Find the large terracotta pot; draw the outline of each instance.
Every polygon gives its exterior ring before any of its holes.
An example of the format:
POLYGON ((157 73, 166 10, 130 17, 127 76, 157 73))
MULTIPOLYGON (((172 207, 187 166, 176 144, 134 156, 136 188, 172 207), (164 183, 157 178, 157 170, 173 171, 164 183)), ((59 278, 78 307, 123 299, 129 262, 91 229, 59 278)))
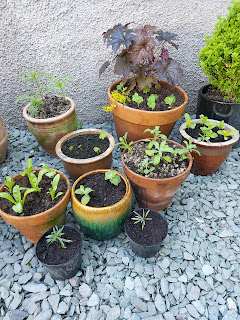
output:
POLYGON ((73 212, 75 217, 77 221, 80 225, 82 230, 90 237, 99 240, 104 240, 113 238, 117 236, 122 230, 124 226, 124 222, 127 217, 131 211, 132 205, 132 193, 129 181, 127 179, 124 175, 118 172, 118 175, 122 178, 126 185, 126 192, 123 198, 118 202, 113 205, 105 207, 92 207, 82 204, 77 198, 75 194, 75 190, 76 186, 84 177, 98 173, 104 173, 111 170, 98 170, 92 171, 83 175, 76 180, 72 188, 71 193, 71 199, 73 212))
MULTIPOLYGON (((137 201, 141 207, 156 210, 156 211, 165 209, 170 203, 177 190, 181 183, 185 181, 189 174, 192 164, 192 158, 189 152, 189 159, 189 164, 187 169, 182 173, 174 177, 168 178, 159 179, 155 179, 143 176, 134 172, 128 168, 124 161, 124 155, 126 151, 124 149, 122 156, 122 163, 124 172, 130 181, 133 190, 137 201)), ((183 146, 176 142, 170 140, 166 140, 176 145, 179 148, 183 148, 183 146)), ((132 144, 135 144, 141 141, 140 139, 132 144)))
MULTIPOLYGON (((128 131, 127 142, 134 141, 144 138, 148 138, 153 136, 149 132, 145 133, 143 132, 147 129, 153 129, 157 126, 160 126, 160 130, 162 134, 169 136, 177 120, 183 115, 188 99, 188 97, 184 90, 177 86, 174 88, 184 97, 184 103, 180 106, 174 109, 165 111, 147 111, 134 109, 117 102, 112 98, 111 93, 121 81, 117 81, 112 84, 108 89, 108 102, 110 106, 113 102, 116 106, 112 112, 118 138, 123 136, 128 131)), ((172 85, 167 82, 163 81, 158 81, 162 87, 166 87, 172 89, 172 85)))
POLYGON ((62 160, 64 167, 70 176, 72 178, 75 180, 87 172, 99 169, 107 169, 111 167, 112 159, 112 152, 115 145, 115 141, 112 135, 106 132, 106 137, 109 141, 109 146, 107 150, 103 153, 97 156, 91 158, 85 159, 77 159, 71 158, 67 156, 62 152, 61 148, 63 143, 67 140, 79 135, 90 134, 100 134, 102 130, 98 129, 80 129, 82 130, 75 131, 68 134, 59 140, 56 146, 56 153, 58 157, 62 160))
POLYGON ((4 124, 0 115, 0 163, 1 163, 5 160, 7 152, 8 139, 4 124))
MULTIPOLYGON (((44 212, 31 216, 22 217, 20 216, 14 216, 4 212, 0 208, 0 215, 8 224, 12 225, 24 235, 27 239, 33 243, 37 243, 37 242, 44 233, 56 225, 61 225, 65 223, 66 209, 70 199, 70 183, 67 177, 60 171, 56 170, 56 172, 60 174, 62 180, 63 178, 67 185, 67 191, 63 198, 55 206, 48 210, 44 212)), ((12 177, 16 181, 23 177, 19 174, 12 177)), ((0 192, 3 192, 5 185, 4 183, 0 188, 0 192)), ((42 169, 33 169, 36 171, 40 171, 42 169)))
POLYGON ((59 116, 46 119, 37 119, 30 116, 27 112, 30 106, 30 103, 24 108, 23 113, 24 118, 27 122, 28 128, 42 148, 52 157, 57 157, 55 150, 56 143, 64 136, 70 132, 77 130, 77 119, 75 111, 75 105, 74 101, 67 97, 65 98, 70 101, 71 105, 70 109, 64 113, 59 116))
MULTIPOLYGON (((192 142, 197 145, 197 149, 201 155, 199 155, 195 152, 192 153, 193 161, 191 172, 197 175, 201 175, 203 176, 210 175, 216 171, 227 158, 233 145, 239 140, 239 134, 235 134, 230 140, 224 142, 218 143, 203 142, 196 139, 192 138, 192 142)), ((185 132, 184 127, 186 127, 186 123, 183 123, 179 130, 182 136, 182 140, 189 141, 189 135, 185 132)), ((224 129, 229 131, 236 130, 235 128, 225 123, 225 127, 224 129)), ((190 120, 193 123, 202 123, 201 119, 190 120)), ((215 122, 219 124, 221 122, 216 120, 208 119, 209 122, 215 122)))

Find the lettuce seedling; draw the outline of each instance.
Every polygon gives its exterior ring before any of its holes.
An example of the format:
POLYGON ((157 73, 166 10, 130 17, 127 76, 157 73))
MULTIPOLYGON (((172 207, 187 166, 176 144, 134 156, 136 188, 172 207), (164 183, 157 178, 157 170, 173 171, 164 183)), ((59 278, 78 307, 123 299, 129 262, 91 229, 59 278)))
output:
POLYGON ((92 189, 87 187, 88 188, 84 188, 83 184, 82 186, 81 184, 79 188, 75 190, 75 194, 79 194, 84 196, 81 198, 81 202, 84 206, 85 205, 90 201, 90 198, 89 193, 95 190, 92 189))
POLYGON ((231 136, 238 134, 240 132, 237 130, 232 130, 228 132, 228 130, 218 130, 217 133, 221 135, 223 135, 224 139, 224 140, 228 140, 228 137, 231 136))
POLYGON ((135 223, 141 223, 142 230, 143 230, 146 223, 146 220, 152 220, 152 218, 149 218, 147 217, 150 211, 149 209, 146 213, 144 209, 143 209, 142 215, 141 215, 135 211, 132 211, 135 213, 135 217, 131 218, 131 219, 136 221, 133 223, 137 224, 135 223))
POLYGON ((104 140, 105 139, 107 135, 105 131, 103 130, 101 130, 101 132, 99 136, 99 139, 104 140))
POLYGON ((119 138, 119 142, 115 144, 116 145, 114 146, 119 145, 121 149, 126 149, 128 153, 132 151, 132 147, 131 146, 133 142, 132 140, 128 145, 126 138, 127 140, 127 136, 128 132, 126 132, 124 136, 119 138))
POLYGON ((66 247, 64 243, 69 243, 73 241, 71 240, 70 240, 62 238, 62 236, 65 234, 62 232, 65 226, 61 226, 63 227, 58 229, 58 227, 56 226, 52 228, 54 229, 53 230, 50 235, 46 236, 46 242, 50 245, 55 242, 59 242, 61 246, 61 247, 65 249, 66 247))
POLYGON ((176 99, 174 95, 172 94, 171 96, 167 96, 164 100, 166 104, 168 104, 171 108, 172 106, 172 104, 175 103, 176 99))
POLYGON ((158 98, 157 94, 151 94, 147 101, 147 104, 149 107, 150 108, 153 110, 155 109, 156 103, 156 99, 158 98))
POLYGON ((186 125, 184 129, 189 128, 194 129, 196 126, 196 124, 191 122, 191 118, 189 114, 187 113, 184 114, 184 115, 186 123, 186 125))
POLYGON ((140 97, 136 91, 132 97, 132 101, 136 102, 139 108, 140 103, 143 102, 143 98, 141 96, 140 97))
POLYGON ((94 152, 97 152, 95 153, 99 154, 101 153, 101 149, 99 147, 95 147, 93 148, 94 152))
POLYGON ((59 192, 55 195, 58 185, 60 178, 60 174, 56 174, 54 178, 51 182, 52 188, 49 188, 49 192, 47 192, 51 195, 52 201, 55 200, 55 199, 63 194, 63 192, 59 192))
POLYGON ((171 157, 167 156, 163 156, 163 152, 168 152, 174 154, 174 149, 170 147, 166 144, 166 141, 162 141, 159 145, 159 142, 154 140, 153 145, 155 148, 156 149, 146 150, 145 149, 145 153, 149 156, 153 156, 154 157, 153 162, 154 166, 158 165, 160 163, 161 159, 163 159, 168 162, 171 163, 172 161, 171 157))
POLYGON ((6 181, 4 182, 6 186, 5 188, 11 193, 12 193, 12 189, 15 183, 15 182, 10 176, 6 176, 6 181))
POLYGON ((149 173, 153 171, 156 168, 154 167, 150 167, 149 169, 149 165, 154 163, 151 160, 150 162, 147 156, 146 158, 145 158, 139 163, 139 167, 140 167, 138 170, 139 172, 143 174, 147 177, 149 173))
POLYGON ((121 181, 121 179, 119 175, 118 176, 117 171, 113 170, 114 171, 109 171, 105 173, 105 180, 109 180, 110 182, 116 186, 118 186, 121 181))

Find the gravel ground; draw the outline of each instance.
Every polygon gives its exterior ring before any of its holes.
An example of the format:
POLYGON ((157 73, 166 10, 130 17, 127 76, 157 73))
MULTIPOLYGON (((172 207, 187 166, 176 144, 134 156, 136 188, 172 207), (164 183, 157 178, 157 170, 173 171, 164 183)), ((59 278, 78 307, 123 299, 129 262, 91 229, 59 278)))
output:
MULTIPOLYGON (((240 170, 239 161, 239 148, 232 151, 228 159, 216 173, 208 177, 195 176, 191 174, 178 190, 171 204, 164 213, 169 223, 169 233, 159 252, 154 258, 146 259, 136 257, 129 247, 128 240, 123 232, 114 240, 99 242, 85 237, 82 251, 83 255, 82 270, 73 278, 65 281, 54 281, 38 262, 34 253, 34 246, 13 227, 8 225, 0 218, 0 319, 7 320, 45 320, 50 319, 83 320, 147 319, 151 320, 216 319, 231 320, 240 319, 240 281, 239 277, 240 265, 240 170)), ((10 134, 7 160, 0 166, 0 178, 2 184, 6 175, 14 175, 22 170, 29 155, 33 155, 33 163, 36 168, 42 161, 50 166, 64 171, 61 161, 45 154, 39 146, 39 152, 32 149, 38 145, 28 131, 11 130, 10 134)), ((88 125, 83 127, 99 127, 115 134, 112 122, 99 125, 88 125)), ((122 171, 119 151, 114 151, 113 166, 122 171)), ((76 224, 69 204, 67 219, 67 224, 76 224)), ((178 129, 180 121, 171 135, 174 140, 179 141, 178 129)))

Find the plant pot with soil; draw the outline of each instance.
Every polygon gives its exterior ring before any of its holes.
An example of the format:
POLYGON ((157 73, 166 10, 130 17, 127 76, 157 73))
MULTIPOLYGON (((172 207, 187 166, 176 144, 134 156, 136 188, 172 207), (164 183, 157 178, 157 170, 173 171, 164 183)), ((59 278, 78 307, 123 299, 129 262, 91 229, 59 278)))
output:
POLYGON ((75 111, 75 105, 74 101, 67 97, 64 92, 65 86, 69 81, 69 77, 66 77, 61 80, 58 76, 54 76, 41 72, 32 70, 28 73, 24 73, 19 76, 26 76, 27 82, 36 85, 36 91, 32 96, 24 95, 16 99, 16 101, 27 100, 31 102, 23 109, 23 115, 27 123, 29 129, 40 145, 50 156, 57 157, 55 151, 55 147, 58 140, 68 133, 77 130, 77 119, 75 111), (49 79, 49 85, 45 86, 41 83, 45 83, 49 79), (61 96, 48 94, 53 93, 61 94, 61 96))
POLYGON ((122 156, 122 161, 124 172, 130 181, 137 201, 141 207, 156 210, 163 210, 168 206, 181 183, 185 181, 190 172, 192 164, 192 158, 190 151, 194 150, 195 146, 191 143, 187 144, 185 148, 178 143, 167 139, 167 137, 159 132, 159 127, 155 127, 155 129, 150 131, 154 136, 154 138, 138 140, 138 141, 127 143, 126 139, 126 135, 122 138, 120 138, 120 147, 124 149, 122 156))
POLYGON ((68 225, 63 226, 58 227, 56 226, 46 232, 39 240, 36 246, 36 255, 38 259, 45 268, 51 275, 54 279, 62 280, 69 279, 76 275, 76 273, 80 270, 82 259, 81 254, 81 250, 83 239, 82 235, 78 229, 68 225))
POLYGON ((45 232, 56 225, 60 225, 65 223, 66 211, 67 205, 70 199, 70 183, 67 177, 61 172, 57 170, 51 169, 43 163, 43 168, 32 169, 32 159, 27 159, 27 168, 19 174, 11 178, 7 175, 5 183, 0 188, 0 215, 5 221, 17 229, 31 242, 36 243, 45 232))
POLYGON ((222 120, 221 122, 216 120, 210 119, 203 115, 200 116, 200 119, 191 120, 190 116, 186 113, 185 116, 186 122, 181 125, 180 130, 179 128, 182 137, 182 141, 190 141, 196 145, 198 153, 192 153, 193 161, 191 172, 197 175, 210 175, 216 171, 222 164, 227 158, 233 145, 239 140, 239 132, 233 127, 226 123, 222 120))
POLYGON ((83 129, 70 133, 59 140, 56 146, 56 152, 57 156, 61 159, 65 169, 71 177, 75 180, 87 172, 99 169, 107 169, 111 167, 112 159, 112 152, 115 145, 115 141, 112 135, 105 131, 97 129, 83 129))
MULTIPOLYGON (((173 41, 177 38, 176 34, 165 32, 161 30, 157 30, 156 27, 147 25, 138 27, 134 29, 130 29, 128 24, 124 25, 118 24, 103 34, 104 41, 106 41, 108 46, 112 46, 115 64, 114 73, 125 77, 120 81, 113 83, 108 90, 108 97, 109 107, 102 107, 106 111, 112 111, 118 138, 128 132, 128 142, 144 138, 151 137, 145 131, 147 128, 154 129, 155 126, 159 126, 162 133, 168 136, 177 120, 183 115, 188 99, 187 95, 181 88, 176 86, 183 74, 180 64, 169 57, 169 53, 165 46, 166 44, 178 49, 178 45, 173 41)), ((107 60, 100 69, 100 75, 111 64, 107 60)))
POLYGON ((0 164, 5 160, 7 152, 8 139, 4 124, 2 119, 0 115, 0 164))
POLYGON ((167 221, 163 215, 159 212, 149 209, 139 209, 131 213, 125 221, 125 226, 124 224, 126 234, 129 240, 130 245, 133 251, 137 256, 145 258, 149 258, 154 256, 158 252, 160 247, 168 232, 168 225, 167 221))
POLYGON ((129 181, 127 179, 122 173, 111 170, 103 169, 89 172, 83 175, 76 180, 72 188, 71 195, 72 206, 74 215, 77 221, 80 224, 82 231, 92 238, 99 240, 106 240, 116 237, 122 230, 124 225, 124 221, 131 211, 132 203, 132 193, 129 181))

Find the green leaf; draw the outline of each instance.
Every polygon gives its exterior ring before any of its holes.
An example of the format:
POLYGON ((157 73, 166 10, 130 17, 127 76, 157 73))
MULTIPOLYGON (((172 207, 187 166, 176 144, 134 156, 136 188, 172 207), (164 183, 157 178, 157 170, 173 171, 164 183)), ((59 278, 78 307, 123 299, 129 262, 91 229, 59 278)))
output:
POLYGON ((170 105, 168 106, 172 106, 172 105, 176 100, 175 96, 172 94, 172 95, 167 97, 164 99, 166 104, 170 105))
POLYGON ((81 202, 84 206, 85 205, 90 201, 90 196, 87 194, 85 195, 81 198, 81 202))
POLYGON ((219 123, 218 127, 219 129, 223 129, 224 127, 224 120, 223 120, 219 123))
POLYGON ((156 155, 154 158, 153 163, 155 166, 159 164, 160 163, 160 159, 161 159, 159 155, 156 155))
POLYGON ((158 97, 156 94, 151 94, 147 101, 147 104, 149 107, 150 108, 153 110, 155 109, 156 103, 157 102, 155 102, 158 97))
POLYGON ((169 163, 173 162, 172 161, 171 157, 167 156, 165 156, 161 157, 169 163))
POLYGON ((10 194, 9 194, 5 192, 0 192, 0 197, 3 198, 7 199, 8 200, 14 204, 16 204, 17 203, 10 194))
POLYGON ((23 207, 21 203, 20 202, 18 203, 12 207, 13 210, 18 213, 22 213, 23 211, 23 207))
POLYGON ((140 97, 136 91, 132 97, 132 101, 136 102, 138 105, 138 107, 140 103, 143 102, 143 98, 141 96, 140 97))
POLYGON ((121 181, 121 180, 120 176, 117 175, 113 177, 110 181, 110 182, 116 186, 118 186, 121 181))
POLYGON ((102 130, 99 136, 100 139, 103 140, 104 140, 107 135, 105 131, 102 130))
POLYGON ((143 94, 144 92, 145 94, 151 91, 150 90, 149 88, 144 88, 143 90, 143 94))
POLYGON ((84 186, 82 185, 81 184, 79 188, 75 190, 75 194, 80 194, 80 195, 84 194, 85 190, 84 192, 84 186))

